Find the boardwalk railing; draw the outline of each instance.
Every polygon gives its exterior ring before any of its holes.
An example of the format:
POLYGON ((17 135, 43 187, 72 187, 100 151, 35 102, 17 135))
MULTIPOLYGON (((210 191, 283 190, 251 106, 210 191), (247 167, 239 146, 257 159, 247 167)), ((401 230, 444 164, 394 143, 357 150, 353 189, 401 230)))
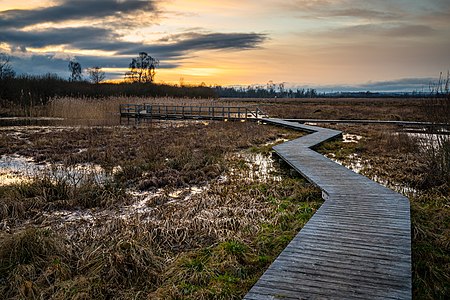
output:
POLYGON ((253 108, 233 106, 193 106, 171 105, 138 104, 137 104, 122 104, 120 107, 120 113, 121 117, 129 118, 160 119, 194 119, 237 120, 258 119, 266 116, 258 107, 253 108))

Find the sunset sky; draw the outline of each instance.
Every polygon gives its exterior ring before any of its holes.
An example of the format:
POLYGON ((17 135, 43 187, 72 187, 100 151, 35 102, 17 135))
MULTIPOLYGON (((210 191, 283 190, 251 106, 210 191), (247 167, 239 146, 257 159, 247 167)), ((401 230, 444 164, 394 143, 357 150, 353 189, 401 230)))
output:
POLYGON ((0 51, 11 56, 11 62, 17 73, 40 74, 52 72, 68 78, 68 59, 77 59, 85 69, 97 65, 104 68, 109 79, 121 79, 132 58, 143 50, 161 61, 156 76, 156 82, 179 83, 182 77, 183 83, 233 85, 265 84, 270 81, 292 86, 356 90, 419 90, 427 87, 429 81, 450 68, 450 0, 374 0, 370 1, 352 0, 243 0, 199 1, 163 0, 147 1, 125 0, 33 0, 21 1, 0 0, 0 51))

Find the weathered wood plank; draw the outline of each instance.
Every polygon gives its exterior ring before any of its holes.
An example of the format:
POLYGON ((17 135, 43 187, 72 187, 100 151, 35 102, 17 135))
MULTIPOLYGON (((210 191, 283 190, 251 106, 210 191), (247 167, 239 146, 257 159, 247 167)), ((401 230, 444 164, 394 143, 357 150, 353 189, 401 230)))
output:
POLYGON ((246 295, 245 299, 334 299, 338 298, 353 299, 411 299, 411 253, 410 208, 408 199, 397 193, 374 182, 324 157, 311 149, 321 143, 339 136, 342 132, 276 119, 264 119, 263 122, 309 132, 307 136, 274 147, 275 152, 293 168, 315 185, 321 188, 328 198, 322 206, 246 295))

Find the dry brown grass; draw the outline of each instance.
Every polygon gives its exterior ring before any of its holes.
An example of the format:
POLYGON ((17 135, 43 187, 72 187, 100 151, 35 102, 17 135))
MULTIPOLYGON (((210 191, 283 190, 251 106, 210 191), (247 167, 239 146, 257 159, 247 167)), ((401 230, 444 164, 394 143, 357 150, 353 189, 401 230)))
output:
POLYGON ((112 97, 101 99, 97 99, 85 98, 87 99, 65 97, 53 99, 44 109, 46 112, 46 116, 52 117, 65 118, 65 124, 92 125, 117 125, 119 122, 119 104, 151 104, 174 105, 212 106, 221 104, 217 100, 211 99, 170 98, 170 97, 143 98, 135 97, 112 97))
POLYGON ((426 111, 431 99, 401 98, 314 98, 312 99, 222 99, 220 100, 230 104, 236 103, 249 104, 256 104, 265 112, 273 117, 288 118, 325 119, 345 119, 398 120, 425 121, 432 121, 432 119, 426 111))
POLYGON ((38 160, 71 166, 77 163, 94 162, 108 168, 121 165, 123 169, 111 177, 117 187, 139 188, 151 191, 161 187, 165 191, 157 198, 150 199, 144 212, 133 211, 127 208, 129 197, 121 200, 119 193, 102 182, 85 189, 81 183, 76 186, 66 181, 35 179, 29 183, 0 188, 0 200, 3 220, 0 238, 0 288, 7 299, 29 298, 76 299, 146 299, 150 298, 171 299, 224 299, 241 298, 270 263, 304 224, 320 205, 320 193, 300 178, 291 178, 281 171, 280 177, 256 178, 253 173, 258 171, 241 158, 232 154, 261 144, 265 150, 264 143, 298 135, 289 131, 253 123, 194 123, 178 127, 111 127, 39 129, 21 129, 20 133, 6 130, 5 134, 12 143, 7 152, 31 156, 38 160), (188 187, 194 184, 208 186, 207 191, 188 198, 171 198, 168 193, 178 186, 188 187), (113 202, 109 201, 108 195, 117 196, 113 202), (34 247, 35 243, 42 243, 43 247, 34 247))

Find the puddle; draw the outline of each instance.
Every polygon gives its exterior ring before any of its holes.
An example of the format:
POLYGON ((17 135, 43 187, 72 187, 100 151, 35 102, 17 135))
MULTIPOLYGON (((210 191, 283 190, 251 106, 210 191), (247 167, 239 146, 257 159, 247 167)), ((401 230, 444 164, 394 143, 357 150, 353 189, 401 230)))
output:
POLYGON ((235 162, 238 165, 230 170, 231 175, 235 175, 245 179, 250 182, 253 181, 266 181, 270 180, 281 181, 281 176, 277 175, 276 169, 274 165, 274 160, 269 156, 259 153, 243 152, 235 154, 229 159, 235 162))
POLYGON ((268 146, 281 143, 288 142, 289 140, 290 139, 281 138, 277 138, 276 140, 265 143, 264 146, 268 146))
POLYGON ((353 134, 343 133, 342 140, 345 143, 358 143, 362 138, 362 136, 357 135, 353 134))
POLYGON ((149 212, 159 205, 173 203, 179 201, 187 201, 194 196, 202 193, 209 189, 209 185, 202 186, 197 186, 182 188, 174 190, 169 191, 163 188, 159 189, 155 191, 146 191, 142 192, 138 191, 128 191, 134 197, 136 201, 131 205, 123 207, 120 216, 124 218, 128 217, 136 213, 141 214, 149 212))
MULTIPOLYGON (((37 163, 32 158, 14 154, 12 155, 2 155, 0 158, 0 185, 9 185, 28 181, 37 176, 50 176, 50 178, 55 180, 62 179, 66 180, 72 184, 77 184, 86 180, 91 180, 93 179, 98 182, 104 182, 109 176, 103 168, 99 165, 85 163, 67 167, 61 164, 37 163)), ((113 174, 118 171, 120 167, 115 167, 113 170, 113 174)))
MULTIPOLYGON (((429 147, 437 148, 441 147, 443 144, 448 143, 450 142, 450 135, 446 134, 425 133, 409 132, 407 133, 402 133, 405 134, 412 139, 418 141, 419 145, 425 148, 431 148, 429 147)), ((396 133, 397 136, 400 133, 396 133)))
POLYGON ((175 120, 153 119, 131 119, 121 118, 126 120, 121 120, 121 125, 125 127, 135 126, 139 127, 141 126, 145 127, 145 126, 164 129, 167 128, 182 128, 190 126, 197 124, 201 124, 202 125, 207 126, 214 121, 196 120, 191 119, 187 120, 175 120))
POLYGON ((7 126, 45 126, 58 125, 63 124, 65 120, 64 118, 46 117, 4 117, 0 118, 0 127, 7 126))
POLYGON ((367 177, 376 182, 384 186, 404 195, 415 194, 419 192, 416 189, 397 183, 387 180, 376 175, 371 176, 365 175, 365 170, 370 170, 372 167, 370 163, 366 160, 364 160, 357 154, 350 154, 347 161, 338 160, 333 153, 329 153, 324 156, 339 164, 357 173, 367 177))
POLYGON ((112 224, 116 221, 120 220, 133 222, 135 220, 139 220, 139 222, 150 222, 155 220, 152 214, 153 210, 160 209, 160 205, 169 205, 178 203, 182 201, 188 201, 193 197, 206 191, 209 189, 209 184, 204 186, 197 186, 178 189, 169 191, 163 188, 153 191, 146 191, 142 192, 129 190, 128 192, 135 200, 133 204, 113 209, 98 209, 68 210, 60 210, 42 213, 44 220, 42 225, 49 226, 55 226, 64 230, 69 238, 74 236, 81 235, 88 231, 93 234, 107 224, 112 224))
POLYGON ((348 157, 349 161, 344 161, 336 159, 336 157, 334 153, 329 153, 324 155, 324 156, 341 165, 347 168, 348 168, 356 173, 361 173, 364 168, 370 168, 370 164, 367 163, 369 162, 365 162, 356 154, 350 154, 348 157))
POLYGON ((281 176, 276 175, 273 158, 261 154, 246 152, 240 152, 228 158, 232 164, 238 164, 238 166, 231 168, 228 173, 221 176, 210 183, 200 186, 194 186, 175 189, 161 188, 156 190, 144 191, 138 191, 134 189, 126 191, 134 200, 132 204, 120 207, 113 210, 104 210, 88 209, 72 211, 62 210, 44 213, 47 224, 62 224, 59 226, 81 226, 85 228, 91 227, 98 223, 111 222, 118 219, 125 220, 131 220, 138 219, 143 222, 150 222, 152 219, 152 212, 156 209, 160 209, 161 205, 171 205, 181 203, 189 200, 209 190, 212 184, 225 184, 234 177, 241 181, 243 180, 247 183, 258 181, 259 182, 269 180, 281 180, 281 176))

